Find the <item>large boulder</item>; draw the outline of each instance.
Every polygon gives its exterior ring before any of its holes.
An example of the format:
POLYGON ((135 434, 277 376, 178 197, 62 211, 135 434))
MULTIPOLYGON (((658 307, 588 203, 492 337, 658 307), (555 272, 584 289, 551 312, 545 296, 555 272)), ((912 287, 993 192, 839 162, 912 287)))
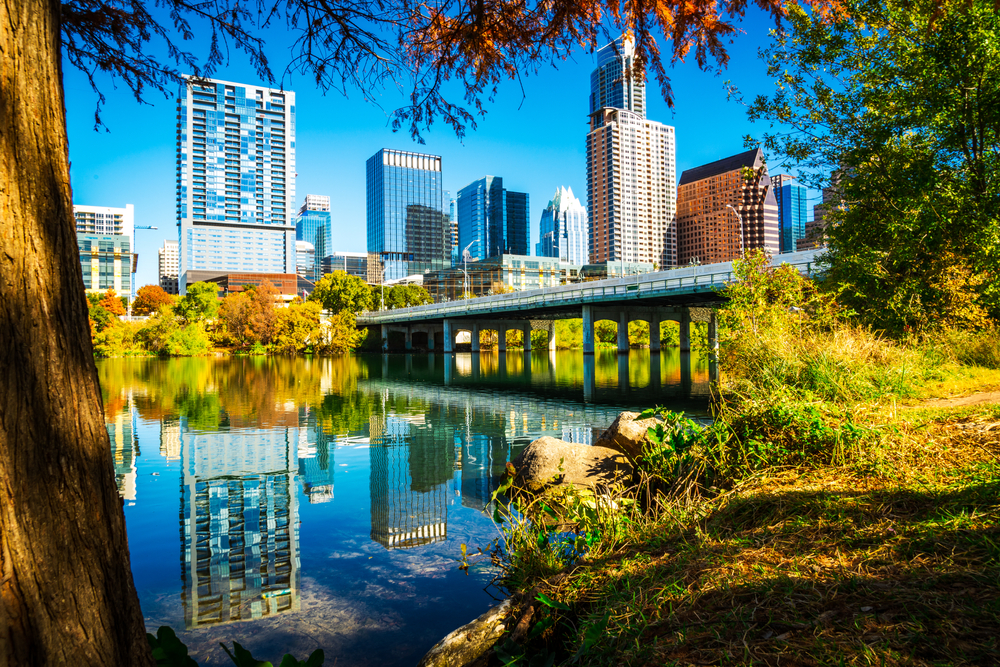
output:
POLYGON ((656 425, 660 421, 655 417, 642 420, 636 420, 640 413, 630 412, 622 412, 608 429, 595 441, 594 446, 613 449, 625 454, 634 461, 642 455, 642 451, 647 435, 647 429, 656 425))
POLYGON ((508 599, 488 611, 473 621, 452 632, 435 645, 418 663, 418 667, 466 667, 474 663, 495 645, 505 630, 505 623, 510 610, 510 600, 508 599))
POLYGON ((554 485, 565 484, 591 488, 606 488, 618 483, 630 483, 634 468, 620 452, 610 448, 569 443, 546 435, 530 443, 521 454, 512 461, 518 478, 519 485, 535 492, 554 485))

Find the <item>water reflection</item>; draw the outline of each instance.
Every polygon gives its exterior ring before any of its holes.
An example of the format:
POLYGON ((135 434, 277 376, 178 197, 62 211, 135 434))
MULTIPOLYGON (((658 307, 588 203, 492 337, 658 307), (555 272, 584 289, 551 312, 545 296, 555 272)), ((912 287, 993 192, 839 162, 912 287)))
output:
POLYGON ((227 623, 226 636, 262 654, 305 653, 319 645, 328 650, 328 660, 345 664, 412 664, 441 636, 482 612, 494 601, 482 590, 491 574, 477 569, 468 577, 454 569, 459 542, 484 547, 497 533, 484 513, 506 467, 530 441, 545 434, 588 445, 623 410, 666 404, 693 412, 705 409, 708 370, 693 356, 550 353, 544 350, 531 353, 388 355, 311 360, 258 358, 102 361, 99 366, 119 492, 137 505, 126 508, 133 567, 143 608, 152 629, 161 623, 188 629, 181 635, 201 665, 226 664, 211 628, 227 623), (139 435, 160 445, 140 460, 139 435), (165 563, 159 555, 177 538, 165 563))

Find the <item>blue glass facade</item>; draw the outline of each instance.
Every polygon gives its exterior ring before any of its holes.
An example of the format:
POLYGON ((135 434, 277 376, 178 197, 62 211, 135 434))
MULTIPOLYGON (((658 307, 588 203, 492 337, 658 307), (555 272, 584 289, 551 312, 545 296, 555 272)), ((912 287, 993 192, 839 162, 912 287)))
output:
POLYGON ((536 255, 544 257, 553 257, 572 264, 583 265, 589 263, 589 230, 587 210, 573 194, 571 188, 559 188, 542 214, 539 227, 539 240, 536 246, 536 255))
POLYGON ((178 98, 177 207, 180 291, 185 293, 187 270, 213 270, 223 272, 295 273, 295 231, 292 221, 295 197, 295 93, 222 81, 186 79, 178 98))
POLYGON ((590 114, 594 114, 602 108, 609 107, 628 110, 645 118, 645 84, 644 79, 637 80, 629 75, 635 64, 632 42, 622 37, 597 50, 597 66, 591 75, 590 114))
POLYGON ((457 201, 459 254, 469 245, 470 258, 477 261, 506 254, 528 255, 529 242, 528 214, 529 206, 528 194, 504 190, 502 177, 486 176, 460 189, 457 201))
POLYGON ((295 223, 295 235, 296 241, 305 241, 312 244, 315 250, 315 266, 310 272, 315 276, 312 280, 318 280, 323 274, 323 260, 333 253, 331 238, 332 232, 332 223, 330 209, 330 200, 328 196, 307 195, 304 203, 298 213, 295 223))
POLYGON ((382 149, 366 162, 367 200, 367 252, 377 255, 382 267, 382 280, 392 280, 448 267, 451 263, 452 244, 450 219, 443 195, 440 156, 382 149))
POLYGON ((808 202, 808 192, 806 187, 796 182, 792 176, 780 174, 772 177, 772 188, 777 202, 779 217, 780 253, 793 252, 797 249, 797 242, 805 237, 805 229, 807 220, 808 202))

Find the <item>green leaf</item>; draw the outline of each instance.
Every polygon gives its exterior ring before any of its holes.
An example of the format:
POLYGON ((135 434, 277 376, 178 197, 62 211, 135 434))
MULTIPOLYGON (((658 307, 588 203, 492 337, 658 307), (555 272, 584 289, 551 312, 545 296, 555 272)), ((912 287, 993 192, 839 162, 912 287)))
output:
POLYGON ((564 603, 551 599, 546 594, 541 593, 537 596, 536 600, 551 608, 567 611, 572 609, 564 603))

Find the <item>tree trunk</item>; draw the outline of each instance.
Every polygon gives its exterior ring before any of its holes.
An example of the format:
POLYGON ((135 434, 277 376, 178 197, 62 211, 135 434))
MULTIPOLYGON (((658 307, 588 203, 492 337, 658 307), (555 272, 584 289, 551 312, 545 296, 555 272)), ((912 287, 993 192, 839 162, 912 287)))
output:
POLYGON ((0 667, 67 663, 86 665, 153 665, 130 568, 122 504, 116 489, 108 434, 104 422, 73 220, 62 81, 58 0, 5 0, 0 3, 0 315, 0 667))

